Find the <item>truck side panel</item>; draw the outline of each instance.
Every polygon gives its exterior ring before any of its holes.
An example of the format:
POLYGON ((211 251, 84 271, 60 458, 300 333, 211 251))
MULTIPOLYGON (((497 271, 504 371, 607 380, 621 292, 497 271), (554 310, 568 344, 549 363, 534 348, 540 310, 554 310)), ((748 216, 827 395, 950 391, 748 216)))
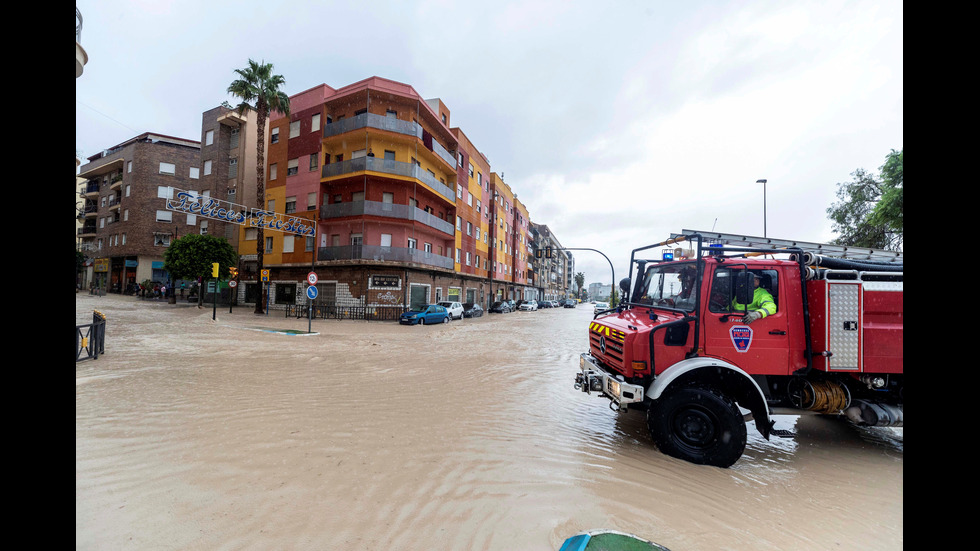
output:
POLYGON ((863 322, 864 344, 864 372, 903 374, 903 300, 902 283, 866 282, 864 286, 864 298, 863 302, 864 314, 863 322))

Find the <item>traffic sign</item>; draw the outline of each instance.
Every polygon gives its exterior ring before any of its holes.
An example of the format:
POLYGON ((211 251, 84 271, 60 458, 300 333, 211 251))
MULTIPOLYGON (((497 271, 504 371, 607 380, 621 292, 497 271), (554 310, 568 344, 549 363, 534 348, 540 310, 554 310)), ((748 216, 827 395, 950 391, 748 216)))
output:
POLYGON ((306 293, 307 297, 312 300, 317 298, 318 292, 318 288, 312 285, 307 288, 306 293))
POLYGON ((315 272, 311 271, 307 276, 307 280, 310 285, 316 285, 318 278, 317 274, 315 272))
POLYGON ((261 272, 261 281, 266 282, 270 281, 269 280, 269 272, 271 272, 267 269, 262 269, 261 272))
POLYGON ((238 282, 234 280, 230 280, 228 283, 229 287, 233 288, 237 287, 238 282))

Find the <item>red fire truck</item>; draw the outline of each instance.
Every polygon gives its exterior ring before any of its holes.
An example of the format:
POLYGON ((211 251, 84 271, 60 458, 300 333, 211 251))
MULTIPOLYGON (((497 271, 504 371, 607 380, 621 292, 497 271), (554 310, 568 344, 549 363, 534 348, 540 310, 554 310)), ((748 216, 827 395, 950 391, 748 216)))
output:
POLYGON ((615 309, 597 313, 589 326, 589 352, 581 354, 575 388, 609 398, 612 410, 645 409, 649 431, 660 452, 695 463, 729 468, 742 456, 747 438, 746 421, 753 420, 763 437, 792 435, 787 431, 775 429, 771 415, 839 414, 860 425, 903 427, 903 254, 898 252, 685 230, 665 241, 633 250, 629 277, 620 282, 623 300, 615 309), (662 255, 658 260, 640 259, 639 254, 654 249, 662 255))

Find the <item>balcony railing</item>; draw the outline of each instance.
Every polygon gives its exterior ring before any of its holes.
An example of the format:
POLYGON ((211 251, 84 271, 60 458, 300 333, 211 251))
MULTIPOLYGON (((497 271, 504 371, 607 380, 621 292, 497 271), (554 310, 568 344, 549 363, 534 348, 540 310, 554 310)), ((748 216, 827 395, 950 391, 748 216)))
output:
POLYGON ((403 263, 413 263, 452 270, 455 266, 452 258, 442 256, 429 252, 413 248, 358 245, 350 246, 324 247, 318 248, 317 261, 346 260, 368 260, 403 263))
POLYGON ((372 157, 360 157, 360 158, 324 165, 321 172, 321 177, 326 178, 366 171, 370 171, 399 176, 414 178, 424 183, 451 202, 455 204, 456 198, 454 191, 417 165, 409 163, 372 157))
MULTIPOLYGON (((327 138, 355 130, 366 128, 378 129, 415 137, 423 141, 423 129, 418 123, 370 113, 365 113, 324 125, 323 137, 327 138)), ((448 164, 455 169, 457 165, 456 157, 435 140, 431 140, 432 146, 431 150, 439 156, 448 164)))
POLYGON ((357 201, 324 205, 320 208, 320 217, 321 221, 326 219, 359 216, 365 215, 416 221, 449 235, 454 235, 454 225, 414 206, 387 203, 372 201, 357 201))

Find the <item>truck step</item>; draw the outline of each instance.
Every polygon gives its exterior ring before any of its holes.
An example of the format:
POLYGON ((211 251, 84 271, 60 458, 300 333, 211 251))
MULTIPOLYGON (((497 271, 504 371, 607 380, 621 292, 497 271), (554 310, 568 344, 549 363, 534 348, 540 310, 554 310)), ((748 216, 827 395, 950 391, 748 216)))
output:
POLYGON ((796 436, 796 433, 790 430, 780 429, 770 429, 770 435, 775 436, 782 438, 792 438, 796 436))

